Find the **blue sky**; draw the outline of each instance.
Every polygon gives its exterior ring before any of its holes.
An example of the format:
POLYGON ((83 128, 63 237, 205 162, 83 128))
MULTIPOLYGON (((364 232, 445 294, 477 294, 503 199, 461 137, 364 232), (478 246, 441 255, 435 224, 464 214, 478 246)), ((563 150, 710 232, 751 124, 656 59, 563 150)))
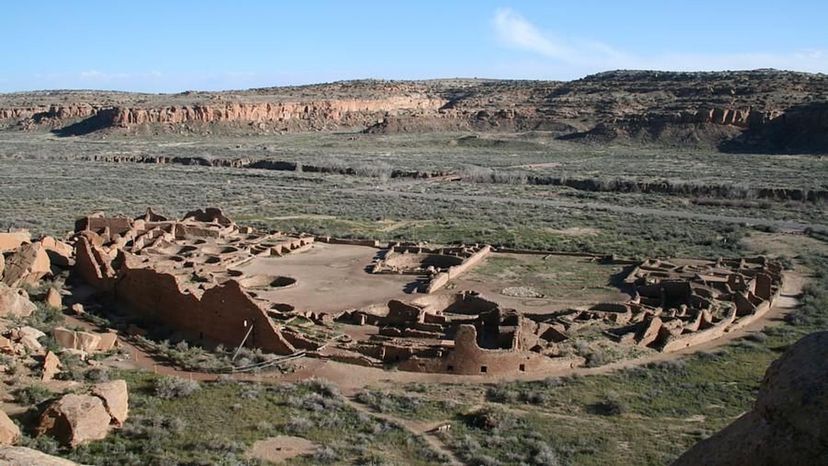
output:
POLYGON ((163 92, 228 89, 364 78, 409 79, 453 77, 478 77, 535 79, 572 79, 591 73, 617 68, 689 70, 744 69, 770 67, 828 73, 828 2, 824 0, 800 1, 728 0, 662 1, 448 1, 305 1, 289 2, 241 0, 229 1, 47 1, 7 1, 0 10, 0 27, 7 41, 0 55, 0 92, 39 89, 84 88, 163 92))

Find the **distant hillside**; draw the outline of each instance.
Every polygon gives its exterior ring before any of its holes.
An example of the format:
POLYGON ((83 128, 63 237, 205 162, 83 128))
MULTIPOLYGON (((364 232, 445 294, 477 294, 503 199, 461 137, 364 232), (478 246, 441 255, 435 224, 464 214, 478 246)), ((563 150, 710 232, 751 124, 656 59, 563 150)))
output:
POLYGON ((682 147, 717 148, 724 151, 828 153, 828 75, 769 70, 729 72, 610 71, 567 82, 460 79, 420 81, 392 81, 364 80, 302 86, 278 87, 236 91, 165 94, 83 91, 43 91, 0 95, 0 127, 7 130, 52 131, 63 136, 107 134, 217 134, 228 132, 246 134, 315 131, 363 131, 369 133, 429 132, 436 131, 531 132, 584 143, 608 143, 648 144, 682 147))

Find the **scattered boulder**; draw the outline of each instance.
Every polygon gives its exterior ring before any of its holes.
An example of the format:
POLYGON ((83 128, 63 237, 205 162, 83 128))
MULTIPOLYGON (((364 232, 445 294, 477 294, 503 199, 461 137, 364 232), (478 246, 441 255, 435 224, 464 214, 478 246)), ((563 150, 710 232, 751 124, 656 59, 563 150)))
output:
POLYGON ((60 359, 53 352, 49 351, 44 358, 42 369, 42 373, 41 380, 45 382, 53 380, 54 376, 59 373, 62 367, 60 359))
POLYGON ((24 326, 19 328, 12 331, 13 338, 17 338, 30 337, 37 340, 46 336, 45 333, 33 327, 29 326, 24 326))
POLYGON ((108 432, 111 419, 102 399, 96 396, 88 395, 67 394, 50 404, 41 416, 39 424, 36 429, 38 435, 48 434, 69 447, 75 447, 86 442, 105 438, 108 432))
POLYGON ((0 232, 0 253, 5 252, 17 250, 23 244, 31 242, 31 234, 26 230, 20 230, 22 231, 8 232, 0 232))
POLYGON ((771 364, 764 377, 753 409, 713 436, 700 442, 682 455, 673 465, 678 466, 702 465, 715 466, 805 464, 828 464, 828 374, 828 332, 817 332, 805 337, 789 348, 783 356, 771 364))
POLYGON ((36 309, 35 304, 30 301, 27 293, 23 290, 10 287, 4 283, 0 283, 0 316, 5 317, 9 316, 20 317, 30 316, 36 309))
POLYGON ((75 340, 76 344, 76 349, 90 353, 97 351, 100 343, 101 339, 99 335, 94 333, 82 331, 77 331, 79 332, 75 332, 76 338, 75 340))
POLYGON ((117 333, 113 331, 108 332, 99 334, 99 341, 98 345, 97 350, 103 352, 110 351, 116 347, 118 342, 117 337, 117 333))
POLYGON ((114 381, 96 384, 92 389, 92 394, 102 399, 114 425, 118 427, 122 426, 128 415, 128 388, 125 380, 112 380, 114 381))
POLYGON ((24 335, 20 337, 18 342, 31 354, 41 354, 44 350, 43 346, 39 342, 37 339, 29 335, 24 335))
POLYGON ((52 331, 52 335, 59 346, 68 350, 76 350, 85 353, 92 353, 100 351, 108 351, 114 348, 117 343, 117 334, 114 332, 101 333, 103 334, 85 331, 74 331, 61 327, 55 327, 52 331))
POLYGON ((41 239, 40 243, 46 251, 47 254, 52 264, 63 268, 67 268, 74 265, 73 257, 73 247, 50 236, 46 236, 41 239))
POLYGON ((63 348, 72 349, 76 349, 75 336, 75 332, 71 330, 67 329, 63 327, 56 327, 52 329, 52 334, 57 344, 63 348))
POLYGON ((19 427, 11 420, 5 412, 0 411, 0 445, 12 445, 19 441, 21 434, 19 427))
POLYGON ((5 269, 3 277, 3 282, 8 285, 14 287, 19 286, 24 283, 34 284, 51 272, 51 263, 45 248, 39 243, 27 244, 22 246, 5 259, 5 269))
POLYGON ((32 465, 43 466, 79 466, 77 463, 32 449, 18 446, 16 447, 6 446, 8 447, 0 447, 0 464, 11 466, 28 466, 32 465))
POLYGON ((62 298, 59 291, 53 287, 48 290, 45 302, 48 307, 55 310, 60 310, 63 306, 62 302, 62 298))
POLYGON ((9 339, 3 336, 0 336, 0 352, 8 354, 14 354, 16 351, 13 342, 9 339))
POLYGON ((81 315, 85 314, 85 309, 83 305, 79 303, 74 303, 70 308, 73 313, 77 315, 81 315))

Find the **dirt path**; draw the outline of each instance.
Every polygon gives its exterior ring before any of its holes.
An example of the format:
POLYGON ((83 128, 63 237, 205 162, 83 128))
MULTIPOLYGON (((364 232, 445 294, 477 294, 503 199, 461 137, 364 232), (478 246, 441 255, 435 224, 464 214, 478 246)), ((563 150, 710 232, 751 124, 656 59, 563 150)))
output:
POLYGON ((434 430, 439 426, 446 424, 448 421, 426 422, 406 419, 382 413, 374 412, 364 405, 348 397, 344 397, 347 404, 354 409, 367 415, 398 425, 416 437, 420 437, 435 451, 445 456, 448 460, 448 464, 455 465, 464 465, 445 444, 441 440, 434 430))

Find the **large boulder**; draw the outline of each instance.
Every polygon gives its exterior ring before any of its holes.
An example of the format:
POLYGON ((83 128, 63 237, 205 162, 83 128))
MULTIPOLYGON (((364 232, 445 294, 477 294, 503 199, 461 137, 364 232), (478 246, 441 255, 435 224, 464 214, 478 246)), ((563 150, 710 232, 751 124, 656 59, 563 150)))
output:
POLYGON ((39 423, 36 429, 38 435, 49 435, 66 445, 74 447, 86 442, 105 438, 108 433, 111 419, 102 399, 96 396, 88 395, 67 394, 50 404, 41 416, 39 423))
POLYGON ((4 411, 0 411, 0 445, 12 445, 19 441, 21 434, 19 427, 12 421, 4 411))
POLYGON ((31 234, 25 230, 10 232, 0 232, 0 253, 17 250, 22 244, 31 243, 31 234))
POLYGON ((117 336, 114 332, 98 333, 83 331, 74 331, 61 327, 56 327, 52 330, 52 334, 57 344, 63 348, 82 351, 86 353, 93 353, 99 351, 107 351, 112 349, 116 346, 117 340, 117 336))
POLYGON ((76 349, 76 345, 75 341, 76 339, 75 332, 71 330, 67 329, 63 327, 56 327, 52 329, 52 333, 53 337, 58 345, 63 348, 70 349, 76 349))
POLYGON ((828 332, 818 332, 805 337, 795 344, 779 359, 771 364, 764 377, 753 409, 713 436, 700 442, 685 453, 675 462, 674 466, 704 465, 709 466, 728 466, 808 464, 828 464, 828 332))
POLYGON ((102 333, 98 334, 99 340, 97 350, 104 352, 113 350, 118 344, 117 333, 113 331, 102 333))
POLYGON ((5 270, 3 276, 3 282, 10 286, 15 287, 25 283, 35 284, 43 277, 51 272, 51 263, 45 248, 39 243, 27 244, 22 246, 5 259, 5 270))
POLYGON ((128 390, 126 380, 114 380, 112 381, 96 384, 92 389, 92 394, 102 399, 114 425, 118 427, 122 426, 128 415, 128 390))
POLYGON ((101 338, 98 334, 90 332, 80 331, 76 331, 76 349, 90 353, 97 351, 100 343, 101 338))
POLYGON ((73 254, 74 252, 73 247, 65 243, 50 236, 45 236, 40 240, 40 244, 42 245, 50 259, 51 263, 60 267, 67 268, 74 265, 73 254))
POLYGON ((36 309, 35 304, 30 301, 28 295, 24 290, 10 287, 4 283, 0 283, 0 317, 23 317, 31 315, 36 309))
POLYGON ((16 447, 6 446, 8 447, 0 447, 0 465, 13 466, 30 466, 34 465, 41 466, 79 466, 77 463, 32 449, 18 446, 16 447))

